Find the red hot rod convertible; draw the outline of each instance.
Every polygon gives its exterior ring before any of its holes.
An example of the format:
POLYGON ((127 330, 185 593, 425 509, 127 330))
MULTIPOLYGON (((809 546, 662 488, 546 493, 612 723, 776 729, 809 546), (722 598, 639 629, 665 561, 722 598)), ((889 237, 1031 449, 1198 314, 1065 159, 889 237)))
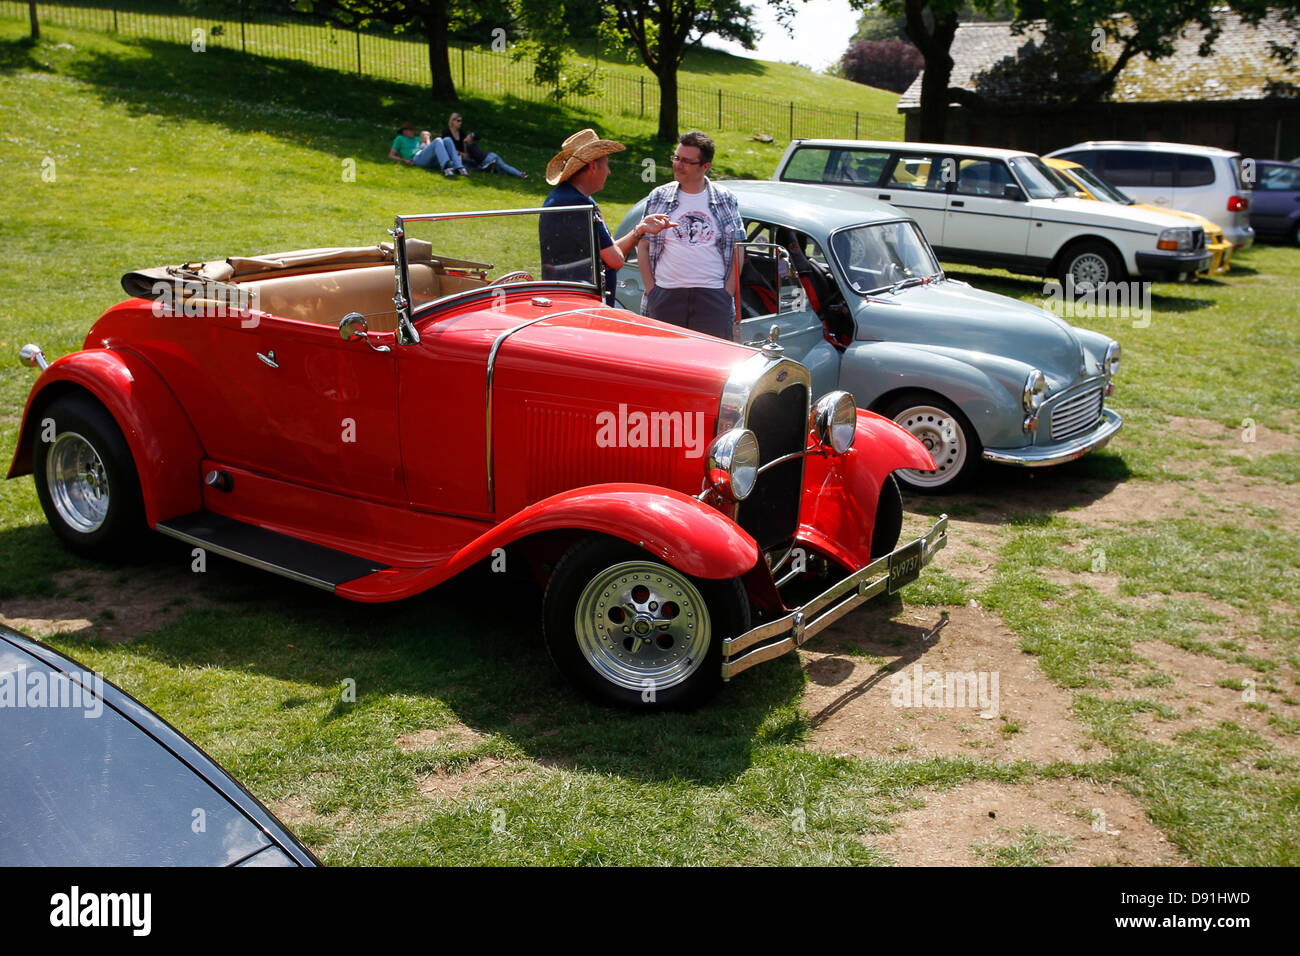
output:
POLYGON ((935 467, 923 445, 893 422, 858 409, 845 391, 812 400, 808 372, 771 341, 760 350, 706 337, 603 305, 596 269, 587 281, 538 281, 537 209, 488 213, 397 217, 391 243, 220 260, 130 273, 122 281, 131 298, 109 309, 91 328, 81 350, 50 363, 31 345, 23 358, 43 369, 30 395, 9 477, 33 474, 41 504, 59 539, 79 555, 108 560, 138 542, 147 528, 361 602, 389 601, 421 593, 479 562, 510 554, 526 561, 545 583, 542 630, 553 660, 568 678, 598 699, 643 710, 693 705, 738 672, 793 649, 870 597, 907 584, 945 543, 947 518, 899 548, 902 508, 892 471, 935 467))

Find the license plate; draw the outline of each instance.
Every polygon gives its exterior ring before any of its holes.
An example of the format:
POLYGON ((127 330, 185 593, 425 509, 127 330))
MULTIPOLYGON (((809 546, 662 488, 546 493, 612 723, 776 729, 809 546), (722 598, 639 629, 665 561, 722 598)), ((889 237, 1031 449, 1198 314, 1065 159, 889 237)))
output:
POLYGON ((908 584, 918 579, 922 566, 924 539, 919 538, 890 555, 887 593, 893 594, 908 584))

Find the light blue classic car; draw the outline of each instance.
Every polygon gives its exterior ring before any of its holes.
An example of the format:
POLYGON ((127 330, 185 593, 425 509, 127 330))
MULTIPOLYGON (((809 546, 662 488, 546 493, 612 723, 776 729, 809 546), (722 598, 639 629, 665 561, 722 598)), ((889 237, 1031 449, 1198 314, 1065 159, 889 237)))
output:
MULTIPOLYGON (((897 421, 927 445, 938 467, 934 472, 899 471, 899 478, 919 492, 947 492, 966 482, 983 460, 1028 468, 1068 462, 1105 445, 1123 424, 1119 415, 1103 406, 1120 363, 1120 344, 1101 334, 1073 327, 1048 311, 947 278, 916 223, 894 208, 830 187, 771 182, 725 182, 737 198, 749 241, 738 246, 743 262, 739 293, 741 341, 761 346, 775 329, 787 354, 808 366, 817 396, 838 387, 852 392, 859 405, 897 421)), ((644 285, 635 258, 619 272, 616 297, 624 307, 639 312, 644 285)), ((642 213, 640 203, 627 214, 616 235, 632 229, 642 213)))

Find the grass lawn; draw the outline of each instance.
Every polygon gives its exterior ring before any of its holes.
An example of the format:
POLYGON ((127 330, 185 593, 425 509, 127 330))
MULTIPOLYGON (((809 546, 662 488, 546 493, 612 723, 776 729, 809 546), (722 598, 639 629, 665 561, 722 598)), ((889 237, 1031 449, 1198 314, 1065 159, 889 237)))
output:
MULTIPOLYGON (((702 711, 645 718, 614 713, 580 701, 553 669, 540 642, 540 597, 528 580, 474 573, 420 598, 390 606, 357 606, 216 558, 193 575, 188 549, 163 546, 149 564, 107 569, 76 560, 54 543, 28 478, 0 485, 0 615, 55 623, 38 635, 122 685, 211 752, 331 864, 906 863, 908 848, 887 848, 911 816, 959 787, 1018 795, 1064 785, 1120 792, 1184 860, 1202 864, 1300 864, 1295 818, 1300 800, 1300 581, 1297 574, 1300 372, 1300 251, 1266 244, 1241 254, 1222 281, 1156 286, 1149 326, 1103 315, 1078 322, 1120 338, 1126 352, 1115 404, 1127 426, 1106 451, 1043 474, 993 471, 959 499, 907 499, 910 523, 943 509, 954 515, 951 546, 902 599, 848 619, 860 633, 809 646, 834 657, 787 657, 744 674, 702 711), (962 744, 935 752, 909 742, 883 754, 862 738, 832 747, 809 700, 835 686, 821 675, 842 665, 877 677, 928 650, 908 622, 971 612, 970 601, 1006 634, 1004 644, 1038 672, 1087 746, 1068 758, 1015 750, 1041 731, 1034 712, 1012 701, 986 747, 973 727, 962 744)), ((52 27, 34 48, 20 23, 0 20, 0 167, 9 186, 0 197, 0 352, 37 340, 51 358, 76 350, 97 314, 120 298, 124 270, 188 259, 378 241, 394 213, 506 207, 541 201, 543 165, 567 133, 589 123, 629 144, 600 200, 613 223, 647 191, 640 160, 666 154, 649 121, 511 100, 464 99, 466 114, 493 117, 495 150, 534 175, 528 183, 485 175, 452 181, 385 161, 393 118, 428 111, 423 90, 278 60, 257 64, 217 48, 200 55, 157 41, 124 41, 52 27)), ((971 841, 977 862, 1021 864, 1082 858, 1060 826, 1028 826, 971 841)), ((723 177, 769 176, 783 147, 722 133, 717 166, 723 177)), ((0 362, 3 446, 11 450, 33 372, 0 362)), ((983 287, 1033 301, 1043 283, 963 267, 957 274, 983 287)), ((834 706, 851 707, 857 692, 850 680, 834 706)))

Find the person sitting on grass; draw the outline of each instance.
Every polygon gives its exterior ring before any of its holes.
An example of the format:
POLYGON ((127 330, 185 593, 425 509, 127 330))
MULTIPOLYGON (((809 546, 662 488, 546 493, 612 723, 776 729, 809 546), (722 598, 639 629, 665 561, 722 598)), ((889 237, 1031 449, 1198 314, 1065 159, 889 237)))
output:
POLYGON ((414 124, 409 122, 402 125, 390 148, 389 158, 395 161, 428 169, 440 168, 447 177, 453 177, 458 174, 468 175, 457 152, 445 143, 434 139, 428 130, 424 130, 417 139, 414 124))
POLYGON ((466 160, 468 168, 478 171, 490 171, 515 176, 521 179, 528 179, 527 174, 506 163, 496 152, 484 152, 479 143, 479 134, 470 131, 464 137, 466 160))
POLYGON ((421 148, 421 140, 416 138, 414 123, 407 122, 402 124, 390 147, 389 158, 395 161, 408 165, 414 165, 413 157, 421 148))

